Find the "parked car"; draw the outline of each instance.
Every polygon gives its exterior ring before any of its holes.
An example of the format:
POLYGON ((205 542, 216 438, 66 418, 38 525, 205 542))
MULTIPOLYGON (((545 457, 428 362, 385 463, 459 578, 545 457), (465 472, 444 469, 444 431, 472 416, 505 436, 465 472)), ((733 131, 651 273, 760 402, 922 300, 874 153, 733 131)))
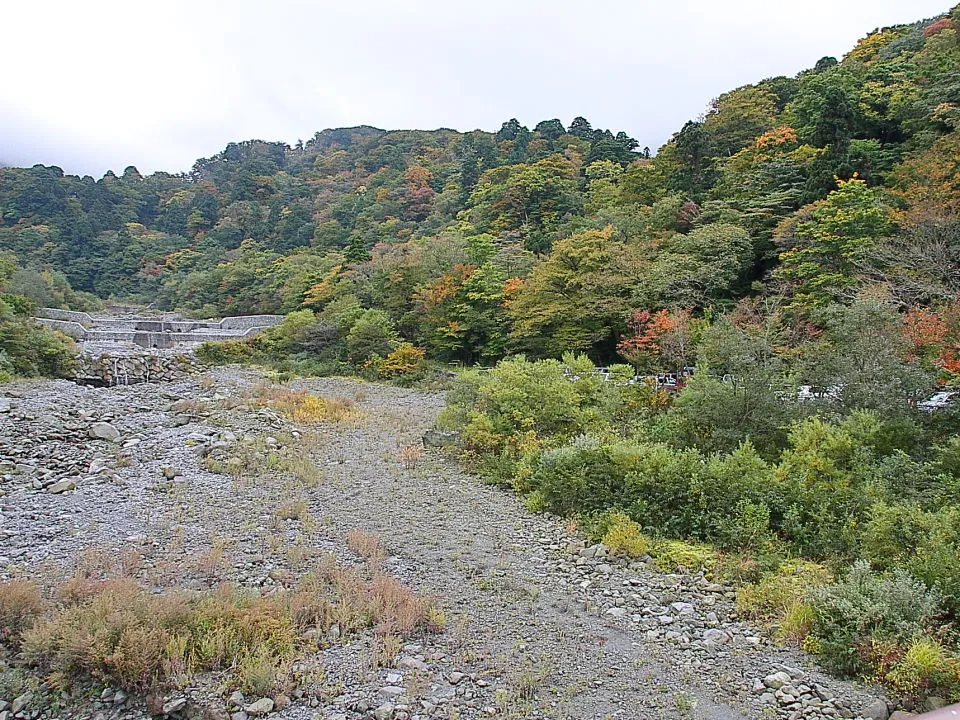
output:
POLYGON ((802 385, 797 388, 797 400, 810 400, 839 399, 843 387, 839 385, 833 386, 822 386, 802 385))
POLYGON ((918 407, 923 410, 930 411, 941 410, 957 406, 955 398, 960 394, 956 391, 941 391, 936 393, 928 399, 918 403, 918 407))

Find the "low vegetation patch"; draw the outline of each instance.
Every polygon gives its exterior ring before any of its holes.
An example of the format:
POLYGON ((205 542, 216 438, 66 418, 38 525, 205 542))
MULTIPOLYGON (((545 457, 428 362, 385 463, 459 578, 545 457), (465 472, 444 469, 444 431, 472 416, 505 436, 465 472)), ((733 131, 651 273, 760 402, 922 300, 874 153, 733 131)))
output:
POLYGON ((325 398, 307 391, 272 386, 258 388, 254 395, 255 403, 275 410, 295 422, 309 425, 325 422, 344 422, 358 418, 360 414, 353 401, 347 398, 325 398))
POLYGON ((295 681, 289 671, 293 660, 318 642, 326 642, 327 632, 335 624, 342 635, 370 628, 390 645, 422 633, 442 630, 444 618, 431 599, 420 597, 393 577, 374 569, 367 574, 338 565, 332 558, 324 558, 291 589, 264 595, 224 585, 210 592, 152 592, 125 578, 76 583, 43 602, 39 586, 24 580, 0 584, 0 605, 3 646, 20 651, 27 664, 60 689, 88 679, 135 691, 184 685, 195 672, 212 671, 223 673, 227 687, 263 695, 287 687, 295 681))
MULTIPOLYGON (((521 493, 528 507, 575 519, 593 542, 603 542, 615 556, 646 559, 663 572, 703 572, 720 581, 737 584, 739 613, 769 625, 777 637, 820 654, 822 662, 839 674, 883 681, 902 694, 939 693, 960 700, 960 687, 951 679, 960 659, 960 640, 954 629, 960 618, 960 448, 953 434, 960 425, 960 414, 920 412, 892 394, 881 377, 850 379, 862 383, 857 392, 801 403, 793 399, 773 370, 761 375, 741 364, 742 378, 719 379, 706 364, 666 402, 647 384, 608 379, 585 358, 568 355, 562 361, 509 359, 487 372, 465 372, 450 392, 439 426, 460 432, 466 465, 490 481, 521 493), (865 407, 885 394, 888 405, 865 407), (899 618, 898 630, 883 618, 899 618)), ((697 351, 714 358, 748 357, 766 342, 750 330, 718 325, 705 330, 697 351)), ((877 304, 847 309, 832 341, 841 346, 840 329, 852 324, 893 322, 877 304)), ((894 374, 907 372, 905 361, 889 348, 883 360, 894 374)))

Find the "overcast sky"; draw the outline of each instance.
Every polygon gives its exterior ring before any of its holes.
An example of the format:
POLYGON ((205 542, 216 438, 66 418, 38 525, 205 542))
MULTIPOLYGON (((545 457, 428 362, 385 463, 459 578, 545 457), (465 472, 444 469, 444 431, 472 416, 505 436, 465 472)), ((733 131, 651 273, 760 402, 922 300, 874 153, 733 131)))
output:
POLYGON ((774 75, 793 75, 827 55, 841 56, 874 27, 913 21, 948 11, 951 0, 553 0, 490 0, 468 3, 457 0, 250 1, 244 0, 7 0, 3 11, 4 37, 0 47, 0 163, 9 165, 56 164, 71 172, 96 176, 134 164, 143 172, 188 170, 195 159, 215 154, 229 142, 255 138, 293 143, 323 128, 367 124, 389 129, 414 128, 496 129, 513 116, 531 128, 542 119, 586 116, 595 127, 623 130, 654 150, 721 92, 774 75))

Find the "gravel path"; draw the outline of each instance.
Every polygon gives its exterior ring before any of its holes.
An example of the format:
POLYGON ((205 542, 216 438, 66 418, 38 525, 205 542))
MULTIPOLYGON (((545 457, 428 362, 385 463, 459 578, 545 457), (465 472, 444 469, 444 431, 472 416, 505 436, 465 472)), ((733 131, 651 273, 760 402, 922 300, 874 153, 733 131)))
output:
MULTIPOLYGON (((344 563, 361 564, 345 540, 351 529, 379 535, 387 550, 386 568, 421 593, 435 596, 447 616, 446 630, 403 647, 385 668, 374 664, 371 637, 356 637, 305 661, 305 666, 324 666, 322 676, 275 716, 286 718, 622 718, 832 718, 876 714, 877 697, 819 673, 801 653, 776 647, 757 629, 735 619, 731 591, 700 576, 663 574, 614 562, 559 519, 530 513, 515 497, 461 472, 454 460, 421 448, 420 439, 443 407, 442 395, 336 379, 301 380, 290 386, 355 402, 360 419, 305 428, 245 401, 263 379, 253 370, 222 368, 181 382, 110 388, 85 388, 61 380, 7 385, 0 409, 0 575, 56 577, 131 562, 141 582, 199 590, 226 581, 269 589, 303 573, 317 552, 331 553, 344 563), (120 433, 116 441, 89 438, 95 423, 107 423, 120 433)), ((105 700, 83 710, 118 717, 140 717, 136 702, 113 703, 107 690, 105 700)), ((200 684, 185 691, 192 705, 237 711, 200 684)))

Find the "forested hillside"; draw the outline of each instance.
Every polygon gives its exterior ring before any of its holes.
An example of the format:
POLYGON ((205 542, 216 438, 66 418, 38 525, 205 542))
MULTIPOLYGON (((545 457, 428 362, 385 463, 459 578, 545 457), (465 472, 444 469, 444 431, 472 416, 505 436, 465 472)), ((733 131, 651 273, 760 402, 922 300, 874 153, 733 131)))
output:
POLYGON ((586 119, 540 121, 532 130, 511 119, 498 132, 384 131, 369 127, 327 130, 296 146, 257 141, 234 143, 181 176, 158 173, 144 177, 133 167, 97 180, 64 175, 56 166, 0 170, 0 241, 26 268, 59 269, 76 290, 206 314, 321 310, 334 301, 383 310, 402 336, 441 359, 485 362, 516 351, 548 356, 567 350, 588 351, 596 360, 612 361, 634 310, 727 308, 746 295, 780 294, 805 315, 833 301, 854 298, 865 286, 879 283, 903 306, 952 299, 955 289, 952 249, 960 188, 960 55, 955 10, 950 16, 874 31, 838 62, 828 57, 795 77, 773 77, 716 97, 702 119, 688 122, 654 157, 623 132, 594 129, 586 119))

